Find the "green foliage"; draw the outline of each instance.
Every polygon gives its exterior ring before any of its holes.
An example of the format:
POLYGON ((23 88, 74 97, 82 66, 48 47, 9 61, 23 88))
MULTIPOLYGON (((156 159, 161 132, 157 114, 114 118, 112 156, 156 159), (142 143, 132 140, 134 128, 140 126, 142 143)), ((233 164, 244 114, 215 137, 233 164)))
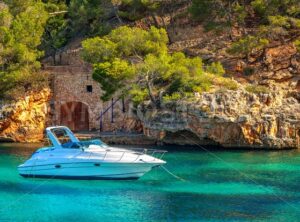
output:
POLYGON ((94 68, 93 77, 95 80, 101 83, 101 86, 105 93, 101 96, 102 100, 107 101, 111 96, 113 94, 117 91, 125 87, 126 85, 126 80, 128 79, 132 79, 135 73, 135 71, 134 67, 130 65, 127 61, 122 60, 118 58, 116 58, 112 60, 113 61, 95 64, 94 68))
POLYGON ((161 52, 167 51, 168 36, 164 29, 159 29, 152 26, 149 31, 147 31, 137 28, 131 28, 124 26, 119 28, 112 31, 108 36, 109 39, 117 44, 117 48, 118 52, 122 54, 122 56, 143 56, 150 53, 157 54, 161 52))
POLYGON ((259 36, 253 36, 249 35, 232 44, 231 48, 227 51, 231 54, 238 55, 244 55, 249 56, 254 50, 258 50, 262 49, 269 44, 269 40, 264 38, 260 38, 259 36))
POLYGON ((171 95, 166 95, 163 97, 163 101, 166 103, 180 100, 182 97, 182 95, 180 93, 176 92, 171 95))
POLYGON ((221 63, 219 62, 213 62, 213 63, 208 66, 207 66, 206 70, 208 73, 212 73, 217 75, 219 76, 223 76, 225 73, 225 71, 221 63))
POLYGON ((45 30, 42 47, 46 52, 54 57, 55 53, 69 41, 75 38, 88 36, 103 35, 108 34, 114 24, 107 21, 111 18, 113 11, 113 2, 117 2, 120 0, 72 0, 68 1, 58 0, 43 0, 46 9, 50 14, 45 30))
POLYGON ((44 4, 40 1, 23 0, 21 1, 7 1, 7 5, 3 4, 0 4, 0 50, 0 96, 4 96, 9 90, 17 85, 22 85, 21 83, 26 81, 30 75, 36 71, 40 66, 38 59, 44 54, 38 50, 38 46, 41 44, 41 40, 48 15, 45 9, 44 4))
POLYGON ((96 38, 91 38, 83 41, 82 44, 84 50, 83 51, 81 55, 84 60, 90 63, 94 64, 110 60, 116 56, 117 56, 117 44, 111 41, 110 39, 106 38, 94 37, 96 38))
POLYGON ((220 63, 214 63, 208 66, 207 70, 212 74, 208 75, 204 69, 202 61, 199 57, 191 58, 186 57, 183 53, 176 53, 170 54, 167 49, 168 38, 165 30, 152 27, 147 31, 137 28, 131 28, 124 26, 116 29, 104 37, 96 37, 85 40, 82 44, 83 48, 82 56, 85 61, 94 64, 94 79, 100 83, 105 93, 102 99, 107 100, 117 92, 125 94, 129 92, 135 105, 146 99, 150 99, 155 105, 159 106, 162 98, 173 99, 181 98, 190 96, 197 92, 201 92, 209 90, 216 79, 223 75, 225 71, 220 63))
POLYGON ((299 39, 295 41, 294 42, 294 43, 299 53, 300 51, 300 39, 299 39))
POLYGON ((295 17, 299 16, 300 12, 300 5, 298 0, 252 0, 250 4, 255 12, 263 19, 267 20, 269 16, 282 16, 295 17))
POLYGON ((163 51, 167 51, 167 47, 168 39, 166 31, 163 29, 158 29, 153 27, 148 31, 142 30, 138 28, 130 28, 126 26, 122 26, 114 30, 106 36, 102 38, 98 37, 88 39, 82 42, 83 47, 82 58, 91 63, 95 63, 103 61, 108 61, 117 56, 124 57, 128 57, 133 56, 140 57, 150 53, 157 54, 163 51))
POLYGON ((215 29, 215 30, 227 28, 231 28, 235 23, 242 24, 244 23, 244 20, 247 15, 245 8, 244 1, 236 0, 193 0, 190 8, 189 9, 190 12, 195 19, 203 22, 207 30, 215 29))
MULTIPOLYGON (((57 51, 67 43, 68 37, 67 31, 68 29, 68 23, 66 19, 65 18, 65 13, 61 13, 56 15, 50 16, 48 20, 44 29, 44 33, 42 39, 42 46, 41 48, 46 51, 48 55, 52 55, 54 58, 54 63, 56 63, 55 59, 55 55, 57 51)), ((48 0, 43 2, 45 2, 45 8, 49 13, 62 12, 67 10, 67 7, 63 0, 61 1, 48 0)))
POLYGON ((275 16, 270 16, 268 17, 269 23, 270 25, 274 26, 278 26, 288 28, 290 27, 289 18, 284 16, 277 15, 275 16))
POLYGON ((106 9, 105 4, 108 1, 98 0, 71 0, 70 3, 68 12, 69 20, 69 24, 72 35, 76 35, 81 34, 81 35, 92 34, 101 34, 106 33, 106 28, 103 22, 102 22, 106 15, 106 9))
POLYGON ((152 27, 147 31, 137 28, 131 28, 124 26, 116 29, 102 38, 96 37, 88 39, 82 42, 83 49, 82 58, 89 63, 95 64, 94 72, 94 78, 100 83, 102 88, 105 92, 105 96, 101 99, 108 100, 116 91, 125 87, 127 82, 133 78, 126 73, 126 69, 137 70, 135 74, 139 73, 143 73, 147 65, 150 66, 151 60, 150 55, 155 56, 167 51, 168 36, 165 30, 152 27), (108 64, 114 64, 116 58, 124 62, 126 61, 127 66, 125 70, 120 69, 118 74, 126 78, 116 79, 107 68, 108 64), (145 59, 145 66, 140 65, 146 55, 149 55, 148 59, 145 59), (139 64, 133 64, 131 60, 137 60, 139 64), (103 68, 103 64, 105 64, 105 68, 103 68), (108 81, 110 85, 107 85, 108 81), (109 81, 105 80, 109 79, 109 81))
POLYGON ((155 0, 119 0, 119 7, 120 9, 118 13, 120 16, 121 17, 128 20, 133 21, 140 19, 145 15, 145 13, 154 11, 158 9, 161 6, 162 2, 163 1, 155 0))
POLYGON ((237 82, 229 78, 226 78, 215 74, 207 73, 204 76, 205 80, 210 83, 210 88, 212 88, 215 90, 237 90, 239 86, 238 86, 237 82))
POLYGON ((178 53, 170 54, 164 53, 157 56, 150 54, 145 57, 144 63, 140 64, 138 69, 141 74, 147 78, 151 79, 152 81, 157 83, 156 86, 164 88, 166 94, 171 95, 174 93, 180 93, 183 97, 185 93, 192 92, 196 90, 200 91, 208 90, 203 88, 207 85, 203 82, 207 81, 203 77, 203 69, 202 60, 199 58, 188 58, 182 53, 178 53))
POLYGON ((238 88, 238 84, 233 80, 227 78, 223 78, 221 84, 222 87, 229 90, 237 90, 238 88))
POLYGON ((263 49, 273 40, 282 40, 291 30, 300 28, 300 0, 252 0, 248 1, 236 0, 193 0, 189 11, 195 19, 201 21, 210 30, 217 30, 239 26, 243 32, 243 36, 239 40, 234 42, 231 49, 228 51, 232 54, 242 56, 248 56, 253 51, 263 49), (252 28, 251 35, 248 34, 246 28, 252 28), (249 23, 249 18, 256 22, 253 23, 249 23), (249 27, 247 27, 247 20, 249 27))
POLYGON ((255 68, 253 67, 245 67, 243 70, 243 74, 247 76, 250 76, 255 73, 255 68))
POLYGON ((269 91, 270 90, 266 87, 261 85, 248 85, 245 89, 247 90, 245 91, 249 91, 248 92, 257 94, 264 93, 268 93, 269 91))
POLYGON ((130 96, 131 94, 131 99, 133 102, 135 106, 136 106, 142 102, 146 99, 148 94, 146 89, 142 89, 137 85, 135 83, 129 91, 130 96))

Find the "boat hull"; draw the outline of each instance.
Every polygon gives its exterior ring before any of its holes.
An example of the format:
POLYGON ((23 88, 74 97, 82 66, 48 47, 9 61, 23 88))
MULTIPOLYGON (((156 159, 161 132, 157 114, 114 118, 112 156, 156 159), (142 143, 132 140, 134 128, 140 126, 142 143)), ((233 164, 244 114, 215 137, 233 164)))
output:
POLYGON ((161 159, 166 151, 146 149, 132 149, 128 150, 123 148, 114 147, 110 147, 102 142, 101 140, 79 141, 69 128, 62 126, 55 126, 46 128, 47 135, 51 142, 52 146, 48 147, 43 147, 39 149, 24 163, 18 167, 19 174, 24 177, 46 178, 61 179, 108 179, 113 180, 138 179, 154 167, 164 164, 166 162, 154 156, 160 155, 161 159), (151 151, 151 155, 147 154, 151 151))
POLYGON ((48 164, 32 166, 20 166, 18 169, 20 175, 24 177, 37 178, 69 179, 90 180, 134 180, 139 178, 149 171, 154 167, 158 166, 161 164, 153 163, 92 163, 89 162, 85 163, 70 163, 52 164, 48 164))
POLYGON ((116 177, 98 176, 59 176, 41 175, 33 175, 23 174, 25 175, 20 174, 22 177, 27 178, 33 178, 50 179, 54 179, 71 180, 137 180, 141 177, 133 177, 129 176, 125 177, 116 177))

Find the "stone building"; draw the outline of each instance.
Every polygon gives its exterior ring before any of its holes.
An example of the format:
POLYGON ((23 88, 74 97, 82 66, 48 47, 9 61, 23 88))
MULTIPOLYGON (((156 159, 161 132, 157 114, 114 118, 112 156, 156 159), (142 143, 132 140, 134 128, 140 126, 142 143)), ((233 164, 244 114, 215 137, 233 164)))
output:
POLYGON ((92 68, 81 60, 79 55, 80 49, 76 49, 74 50, 66 50, 57 56, 58 64, 54 65, 52 58, 44 59, 43 64, 44 69, 49 75, 52 94, 50 105, 50 120, 48 125, 65 125, 76 131, 89 131, 93 130, 110 131, 135 131, 139 125, 131 112, 130 106, 129 102, 125 102, 124 100, 117 97, 107 102, 103 102, 100 98, 102 93, 100 85, 92 79, 92 68))
POLYGON ((90 67, 84 66, 49 66, 44 69, 50 74, 52 94, 51 107, 52 121, 54 125, 67 125, 73 130, 89 130, 97 128, 97 119, 100 114, 103 105, 100 99, 101 91, 99 84, 92 80, 90 67))

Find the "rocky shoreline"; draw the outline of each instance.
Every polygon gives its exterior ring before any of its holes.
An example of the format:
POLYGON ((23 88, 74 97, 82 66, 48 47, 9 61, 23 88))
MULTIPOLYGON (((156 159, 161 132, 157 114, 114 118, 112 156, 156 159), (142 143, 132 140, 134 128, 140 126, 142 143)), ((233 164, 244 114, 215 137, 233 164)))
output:
POLYGON ((230 148, 242 148, 244 147, 262 149, 295 149, 299 147, 300 125, 300 105, 297 100, 288 92, 277 90, 267 93, 253 94, 242 89, 237 91, 232 91, 209 93, 202 93, 195 101, 189 102, 180 101, 172 103, 164 104, 160 110, 153 110, 150 104, 145 104, 139 107, 138 116, 143 123, 145 135, 167 143, 191 145, 197 144, 208 145, 218 145, 230 148))
MULTIPOLYGON (((292 91, 285 91, 278 88, 274 88, 268 93, 250 93, 242 87, 236 91, 227 90, 225 91, 207 92, 197 95, 193 101, 180 101, 163 103, 160 109, 153 108, 150 103, 145 103, 139 106, 136 117, 141 123, 143 131, 140 135, 136 132, 120 135, 111 133, 100 137, 101 139, 110 144, 135 145, 162 145, 166 144, 183 145, 198 145, 224 147, 230 149, 295 149, 299 148, 300 140, 300 105, 297 99, 297 93, 292 91)), ((39 93, 28 96, 14 105, 5 108, 6 112, 2 112, 2 117, 0 121, 0 142, 38 142, 43 140, 44 136, 44 129, 47 125, 48 117, 48 110, 51 94, 49 90, 45 89, 39 93)), ((99 138, 99 133, 91 133, 90 138, 99 138)))

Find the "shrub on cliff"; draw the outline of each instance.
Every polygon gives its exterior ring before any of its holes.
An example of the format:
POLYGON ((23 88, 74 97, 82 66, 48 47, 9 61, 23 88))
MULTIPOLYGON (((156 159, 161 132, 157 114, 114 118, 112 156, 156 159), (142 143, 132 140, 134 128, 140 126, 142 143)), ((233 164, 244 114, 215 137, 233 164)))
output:
POLYGON ((226 51, 230 53, 230 54, 243 56, 243 55, 248 58, 253 51, 261 50, 262 49, 269 44, 269 41, 267 39, 259 37, 260 36, 252 36, 250 35, 240 39, 238 41, 233 43, 231 47, 226 51))
POLYGON ((267 87, 260 85, 250 85, 246 86, 245 90, 251 93, 259 94, 260 93, 268 93, 270 91, 267 87))
POLYGON ((88 62, 93 64, 94 68, 93 76, 95 80, 99 82, 104 92, 102 99, 107 100, 117 92, 122 95, 130 94, 136 104, 149 98, 156 107, 160 105, 162 98, 182 98, 191 96, 196 92, 202 92, 210 89, 216 79, 220 78, 225 72, 220 63, 213 63, 204 68, 201 58, 197 57, 193 58, 186 57, 183 53, 169 53, 167 48, 168 38, 165 30, 152 27, 147 31, 142 29, 123 26, 116 29, 106 36, 88 39, 82 42, 83 49, 82 54, 83 59, 88 62))
POLYGON ((299 53, 300 51, 300 39, 299 39, 295 41, 294 42, 294 43, 299 53))

